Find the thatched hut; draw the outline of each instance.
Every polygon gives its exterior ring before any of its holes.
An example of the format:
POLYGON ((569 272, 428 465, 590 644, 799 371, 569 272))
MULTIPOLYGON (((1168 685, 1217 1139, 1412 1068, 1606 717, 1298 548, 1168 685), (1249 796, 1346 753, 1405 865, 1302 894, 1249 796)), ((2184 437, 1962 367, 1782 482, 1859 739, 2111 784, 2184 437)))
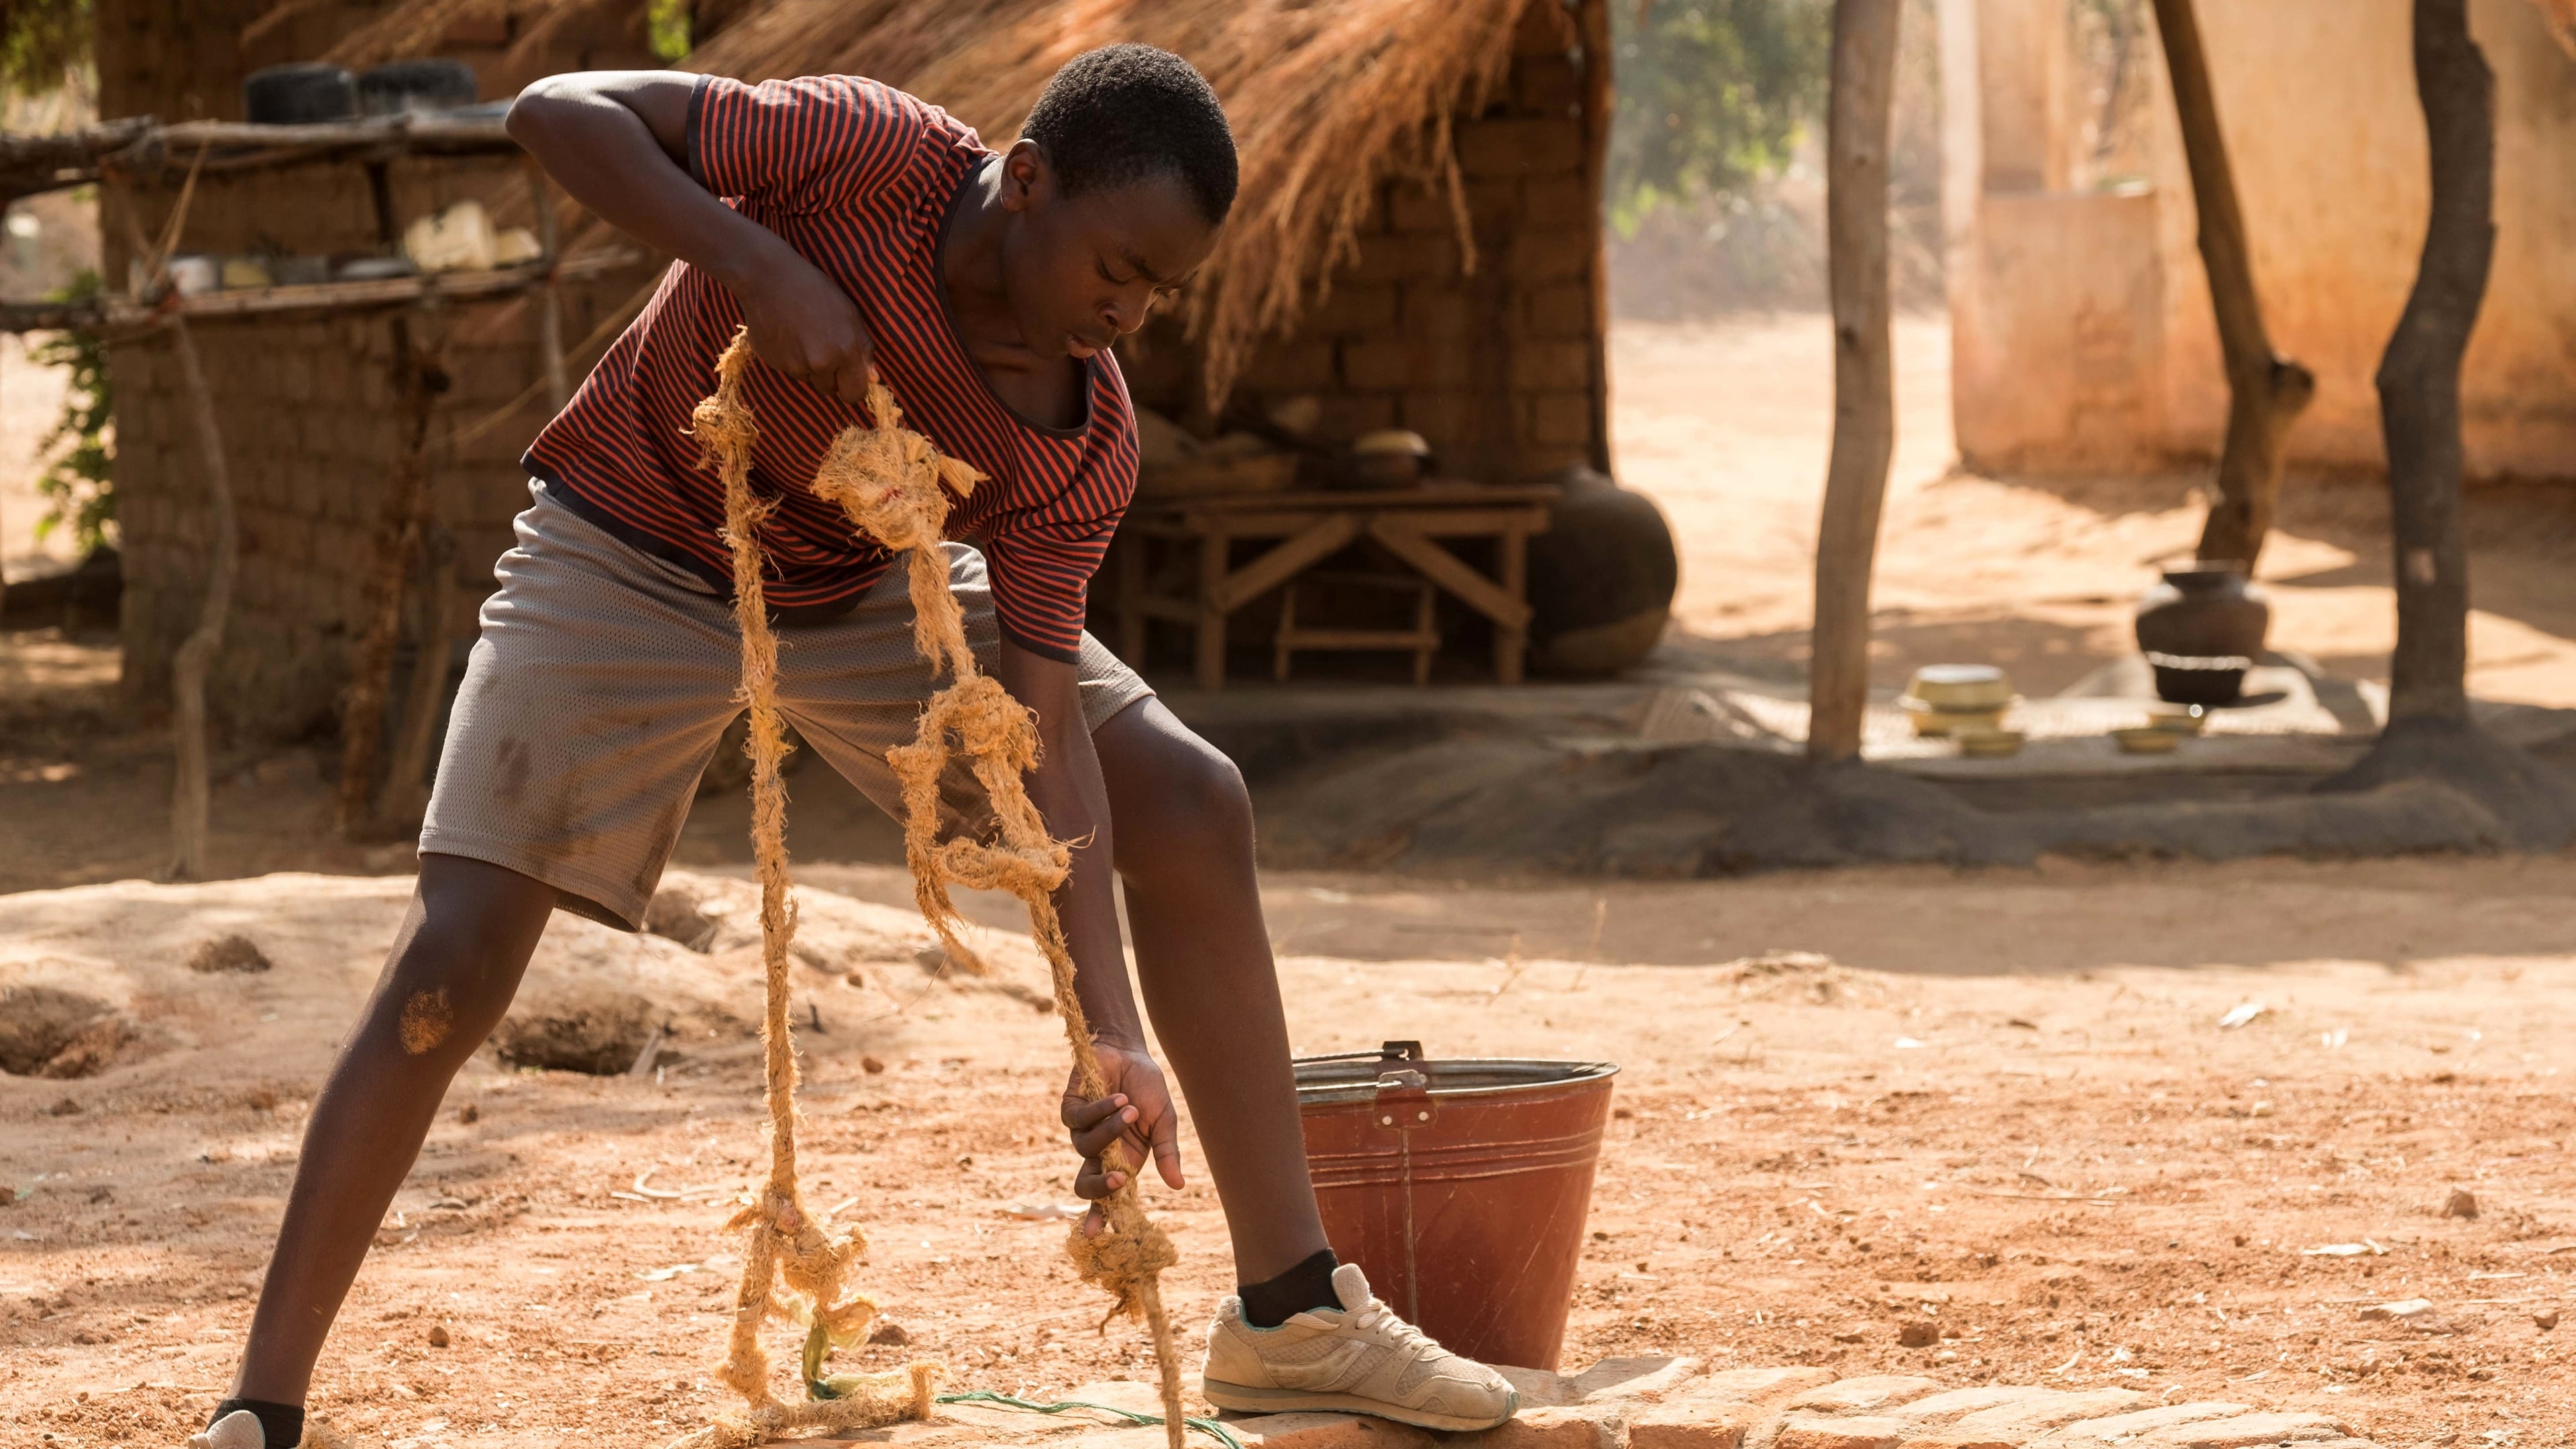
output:
MULTIPOLYGON (((1071 6, 1047 0, 701 2, 688 67, 753 79, 830 70, 869 74, 942 103, 997 143, 1011 136, 1048 74, 1095 44, 1142 39, 1192 58, 1223 97, 1242 146, 1243 196, 1220 250, 1179 309, 1127 344, 1124 362, 1139 403, 1207 429, 1226 417, 1264 418, 1292 399, 1325 444, 1388 426, 1424 433, 1453 472, 1500 483, 1607 456, 1598 173, 1608 113, 1604 0, 1231 0, 1148 0, 1071 6)), ((215 698, 216 713, 253 735, 292 735, 331 721, 362 599, 363 534, 402 445, 384 320, 248 321, 200 328, 221 383, 243 519, 244 585, 215 698)), ((424 53, 469 59, 494 97, 550 70, 645 63, 644 6, 635 0, 407 0, 384 9, 331 0, 102 0, 98 54, 106 114, 230 117, 249 68, 317 56, 353 65, 424 53)), ((168 370, 146 343, 116 356, 129 593, 125 616, 129 684, 153 700, 197 589, 203 524, 168 370)), ((498 551, 523 494, 514 459, 544 418, 537 407, 459 442, 461 432, 533 385, 523 308, 444 320, 453 389, 438 402, 430 454, 442 515, 473 578, 498 551)), ((384 204, 405 216, 478 186, 498 213, 524 203, 525 183, 485 163, 396 167, 376 184, 349 162, 255 180, 208 177, 188 221, 190 250, 230 251, 296 228, 369 232, 384 204)), ((575 339, 613 321, 633 279, 607 277, 570 298, 565 333, 575 339)), ((455 599, 458 640, 470 635, 471 594, 455 599)), ((170 198, 144 195, 145 225, 157 225, 170 198)), ((118 224, 110 220, 111 268, 125 267, 118 224)))

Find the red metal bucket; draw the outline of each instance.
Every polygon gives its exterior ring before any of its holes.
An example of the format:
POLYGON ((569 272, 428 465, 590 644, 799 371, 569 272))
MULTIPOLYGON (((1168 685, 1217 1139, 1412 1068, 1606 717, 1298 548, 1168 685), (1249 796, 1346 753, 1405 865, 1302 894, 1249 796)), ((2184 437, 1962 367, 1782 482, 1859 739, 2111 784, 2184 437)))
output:
POLYGON ((1340 1260, 1361 1264, 1375 1293, 1444 1345, 1477 1360, 1554 1371, 1558 1366, 1603 1130, 1610 1108, 1612 1064, 1506 1059, 1425 1060, 1419 1042, 1389 1042, 1377 1053, 1299 1059, 1296 1074, 1309 1162, 1327 1236, 1340 1260))

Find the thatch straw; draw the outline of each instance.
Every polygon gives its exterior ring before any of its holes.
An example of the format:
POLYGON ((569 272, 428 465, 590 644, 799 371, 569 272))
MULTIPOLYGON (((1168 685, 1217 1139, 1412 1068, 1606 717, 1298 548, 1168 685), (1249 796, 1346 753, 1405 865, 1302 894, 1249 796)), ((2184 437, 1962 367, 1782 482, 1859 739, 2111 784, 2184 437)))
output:
MULTIPOLYGON (((833 72, 868 75, 946 107, 998 147, 1013 137, 1044 82, 1063 61, 1100 44, 1139 40, 1181 53, 1206 74, 1226 106, 1241 152, 1241 195, 1224 239, 1184 301, 1190 333, 1202 346, 1210 401, 1219 402, 1257 339, 1287 330, 1323 293, 1386 178, 1407 174, 1444 191, 1464 219, 1451 138, 1453 117, 1479 109, 1509 67, 1514 32, 1525 7, 1549 0, 940 0, 769 0, 731 23, 683 62, 687 68, 750 80, 833 72)), ((500 0, 403 0, 333 53, 346 64, 385 57, 394 40, 425 36, 500 0)), ((534 29, 603 0, 552 0, 534 29)))

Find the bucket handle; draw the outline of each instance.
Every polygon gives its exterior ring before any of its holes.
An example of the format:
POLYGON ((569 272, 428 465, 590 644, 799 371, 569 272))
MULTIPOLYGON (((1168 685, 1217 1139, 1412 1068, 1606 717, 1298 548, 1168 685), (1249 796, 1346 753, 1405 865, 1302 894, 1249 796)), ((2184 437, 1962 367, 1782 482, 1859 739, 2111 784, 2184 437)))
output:
POLYGON ((1422 1062, 1427 1058, 1419 1040, 1386 1040, 1377 1051, 1362 1051, 1299 1057, 1294 1059, 1294 1064, 1315 1064, 1366 1061, 1399 1061, 1422 1062))

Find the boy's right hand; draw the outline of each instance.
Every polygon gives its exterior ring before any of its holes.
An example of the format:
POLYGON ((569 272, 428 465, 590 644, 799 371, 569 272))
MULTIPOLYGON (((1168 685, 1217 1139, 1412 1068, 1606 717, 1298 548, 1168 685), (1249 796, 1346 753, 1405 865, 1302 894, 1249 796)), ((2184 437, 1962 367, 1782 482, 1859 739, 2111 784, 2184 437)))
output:
POLYGON ((749 341, 760 360, 774 370, 854 406, 863 406, 873 377, 873 339, 855 302, 835 281, 782 242, 756 268, 730 284, 742 308, 749 341))

